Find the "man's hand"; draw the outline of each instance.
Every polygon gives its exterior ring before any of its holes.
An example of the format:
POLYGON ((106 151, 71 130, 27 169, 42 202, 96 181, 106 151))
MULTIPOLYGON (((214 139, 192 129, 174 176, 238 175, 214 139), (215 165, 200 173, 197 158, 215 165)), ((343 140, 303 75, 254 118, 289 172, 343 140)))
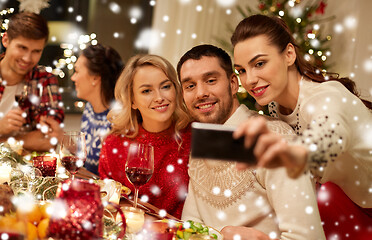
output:
POLYGON ((264 233, 253 228, 248 227, 236 226, 225 226, 221 231, 224 237, 224 240, 233 240, 235 235, 239 235, 241 240, 272 240, 269 236, 264 233))
POLYGON ((24 123, 26 123, 26 119, 21 115, 24 113, 21 109, 17 108, 15 109, 11 109, 0 121, 0 135, 8 135, 14 132, 15 132, 19 131, 24 123))

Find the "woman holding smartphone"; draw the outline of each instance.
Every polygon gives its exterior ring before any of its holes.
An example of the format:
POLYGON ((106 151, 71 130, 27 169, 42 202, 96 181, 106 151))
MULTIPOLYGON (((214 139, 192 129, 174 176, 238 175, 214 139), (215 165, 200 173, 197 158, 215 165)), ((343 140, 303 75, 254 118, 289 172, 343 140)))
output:
POLYGON ((319 208, 324 225, 325 231, 329 238, 332 233, 348 234, 352 239, 365 239, 360 237, 371 236, 372 218, 372 194, 371 190, 372 174, 372 121, 371 102, 360 99, 355 89, 355 83, 347 78, 340 78, 329 75, 323 75, 321 71, 308 63, 300 53, 293 37, 284 21, 277 17, 270 17, 262 15, 253 15, 240 22, 236 28, 231 39, 234 49, 235 68, 239 73, 242 84, 250 95, 254 97, 260 105, 268 105, 271 115, 287 122, 296 131, 297 136, 293 141, 287 142, 267 129, 265 120, 261 118, 248 121, 241 125, 235 133, 235 137, 245 136, 247 147, 251 146, 255 138, 257 140, 254 150, 259 166, 264 167, 283 166, 287 167, 289 174, 295 177, 307 170, 311 171, 316 181, 328 189, 331 197, 318 196, 319 208), (345 222, 341 216, 349 217, 354 216, 345 222))

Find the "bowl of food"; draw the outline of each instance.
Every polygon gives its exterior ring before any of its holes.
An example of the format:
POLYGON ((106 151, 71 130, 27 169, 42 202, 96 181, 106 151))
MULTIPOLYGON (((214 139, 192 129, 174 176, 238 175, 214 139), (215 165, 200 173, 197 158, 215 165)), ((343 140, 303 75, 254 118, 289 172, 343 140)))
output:
POLYGON ((146 222, 146 223, 141 233, 140 233, 144 239, 148 240, 152 239, 157 240, 173 240, 176 235, 177 230, 179 227, 179 225, 172 222, 160 221, 155 221, 151 222, 146 222))

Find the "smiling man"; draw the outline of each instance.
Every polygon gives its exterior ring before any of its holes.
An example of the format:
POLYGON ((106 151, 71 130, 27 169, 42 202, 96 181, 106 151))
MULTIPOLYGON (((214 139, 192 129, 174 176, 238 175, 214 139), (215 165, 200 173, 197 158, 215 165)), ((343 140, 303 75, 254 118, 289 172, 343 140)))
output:
POLYGON ((42 54, 44 48, 48 39, 49 31, 46 21, 39 15, 32 13, 22 12, 11 16, 7 29, 2 38, 2 43, 6 50, 0 57, 0 135, 2 142, 12 136, 19 140, 24 141, 24 148, 33 151, 47 151, 54 147, 56 142, 50 141, 51 137, 58 135, 54 131, 55 127, 64 120, 64 113, 62 109, 61 96, 58 92, 58 79, 52 74, 47 72, 43 66, 37 66, 42 54), (15 102, 16 96, 25 95, 32 105, 21 106, 15 102), (50 125, 49 131, 44 134, 36 128, 45 121, 50 125))
MULTIPOLYGON (((226 240, 239 239, 259 240, 280 239, 325 239, 320 219, 314 192, 309 175, 304 175, 295 180, 289 178, 284 168, 272 170, 266 169, 250 169, 243 171, 237 171, 235 162, 217 161, 210 159, 197 159, 191 158, 189 162, 189 173, 190 179, 188 193, 183 210, 182 219, 200 222, 220 230, 226 240)), ((184 101, 190 114, 196 121, 236 126, 248 118, 258 114, 248 109, 245 105, 240 105, 236 95, 239 86, 237 77, 233 71, 230 57, 223 49, 210 45, 201 45, 193 48, 182 56, 177 66, 178 75, 182 85, 184 101)), ((285 123, 268 117, 268 127, 274 131, 285 136, 290 137, 294 135, 293 130, 285 123)))

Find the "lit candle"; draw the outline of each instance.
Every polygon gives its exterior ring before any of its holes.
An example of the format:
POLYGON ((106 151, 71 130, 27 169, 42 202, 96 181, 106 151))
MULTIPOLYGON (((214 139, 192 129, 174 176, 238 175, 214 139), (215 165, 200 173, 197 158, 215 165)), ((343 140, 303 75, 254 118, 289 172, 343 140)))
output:
POLYGON ((120 197, 118 192, 116 190, 112 195, 109 200, 109 202, 113 202, 114 203, 119 204, 120 200, 120 197))
POLYGON ((1 164, 0 167, 0 184, 2 184, 6 182, 10 183, 10 179, 12 167, 7 164, 1 164))
MULTIPOLYGON (((123 207, 121 208, 124 214, 126 219, 127 229, 127 233, 137 233, 142 230, 144 223, 145 220, 144 213, 142 210, 131 207, 123 207)), ((120 218, 119 215, 118 213, 118 217, 120 218)))

